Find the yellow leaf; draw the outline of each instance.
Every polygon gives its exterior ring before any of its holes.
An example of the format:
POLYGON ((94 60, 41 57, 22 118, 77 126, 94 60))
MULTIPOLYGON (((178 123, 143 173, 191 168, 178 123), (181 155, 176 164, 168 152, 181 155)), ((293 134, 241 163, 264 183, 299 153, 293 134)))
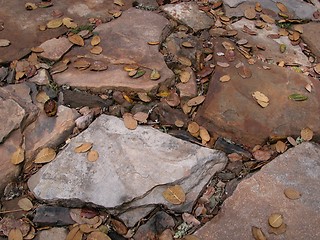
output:
POLYGON ((231 79, 229 75, 225 75, 219 78, 221 79, 218 79, 222 82, 226 82, 231 80, 229 79, 231 79))
POLYGON ((155 69, 153 69, 151 73, 150 78, 152 80, 158 80, 161 76, 159 72, 155 69))
POLYGON ((98 152, 94 150, 90 150, 88 153, 87 158, 88 161, 93 162, 97 161, 99 157, 99 153, 98 152))
POLYGON ((19 229, 13 228, 15 229, 11 229, 8 235, 8 240, 23 240, 23 236, 21 230, 19 229))
POLYGON ((47 28, 52 29, 57 28, 61 26, 63 24, 62 19, 58 18, 60 19, 54 19, 50 21, 46 24, 47 28))
POLYGON ((40 91, 36 96, 36 101, 40 103, 44 103, 48 100, 50 99, 50 98, 45 91, 40 91))
POLYGON ((27 198, 23 198, 18 201, 18 206, 25 211, 28 211, 32 209, 33 207, 33 205, 31 201, 27 198))
POLYGON ((261 229, 253 226, 252 229, 252 234, 255 240, 267 240, 267 239, 261 229))
POLYGON ((257 91, 252 94, 252 95, 260 106, 264 108, 268 106, 269 102, 269 98, 265 95, 262 93, 258 91, 257 91))
POLYGON ((286 197, 292 200, 295 200, 300 198, 301 197, 301 193, 298 191, 292 188, 288 188, 284 190, 284 193, 286 197))
POLYGON ((123 0, 114 0, 114 4, 121 6, 124 6, 125 4, 123 0))
POLYGON ((128 129, 132 130, 136 129, 138 124, 137 122, 138 121, 134 119, 131 113, 126 113, 124 114, 123 115, 124 124, 128 129))
POLYGON ((191 60, 188 58, 184 57, 180 56, 182 57, 178 57, 179 64, 180 63, 183 65, 187 66, 191 66, 192 64, 191 60))
POLYGON ((306 141, 310 141, 313 137, 313 131, 309 128, 304 128, 303 130, 302 128, 300 135, 301 133, 301 138, 306 141))
POLYGON ((200 126, 195 122, 190 122, 188 125, 188 130, 192 135, 198 133, 200 130, 200 126))
POLYGON ((76 45, 83 46, 85 45, 83 44, 85 44, 83 39, 80 35, 76 34, 69 36, 68 38, 70 42, 76 45))
POLYGON ((191 76, 189 72, 187 71, 182 71, 179 75, 180 80, 182 83, 186 83, 190 80, 191 76))
POLYGON ((20 147, 18 147, 16 151, 12 154, 11 159, 11 163, 14 163, 12 164, 17 165, 24 161, 24 149, 23 149, 20 147))
POLYGON ((66 240, 81 240, 82 238, 82 233, 79 228, 79 226, 76 226, 72 228, 68 234, 66 238, 66 240), (81 235, 81 238, 79 239, 79 235, 81 235))
POLYGON ((185 193, 182 187, 178 185, 173 186, 169 187, 162 193, 162 194, 165 199, 169 202, 175 205, 179 205, 184 203, 186 199, 185 193))
POLYGON ((101 46, 94 46, 90 51, 92 54, 96 54, 97 55, 101 54, 103 50, 101 46))
POLYGON ((93 144, 94 143, 86 142, 84 143, 83 143, 76 147, 74 150, 76 153, 83 153, 88 151, 92 148, 93 144))
POLYGON ((158 41, 149 41, 148 44, 151 45, 159 45, 161 43, 158 41))
POLYGON ((94 229, 92 225, 88 224, 81 224, 79 227, 81 232, 82 231, 84 233, 90 233, 97 230, 95 228, 94 229))
POLYGON ((64 18, 62 20, 63 25, 67 27, 67 28, 71 28, 72 29, 77 28, 78 25, 75 23, 74 23, 72 19, 68 17, 64 18))
POLYGON ((280 141, 277 141, 276 145, 275 148, 276 146, 276 151, 279 153, 283 153, 287 150, 287 146, 284 142, 280 141))
POLYGON ((205 142, 209 142, 211 138, 210 139, 210 134, 208 132, 204 127, 200 126, 200 135, 201 139, 205 142))
POLYGON ((272 213, 274 214, 271 214, 268 220, 270 226, 276 228, 280 227, 281 226, 283 222, 283 218, 281 214, 276 213, 272 213))
POLYGON ((97 231, 93 232, 92 232, 87 236, 86 240, 110 240, 112 239, 105 234, 105 233, 97 231))
POLYGON ((91 45, 94 46, 98 45, 101 41, 100 37, 98 35, 94 35, 91 41, 91 45))
POLYGON ((54 149, 50 148, 45 148, 41 150, 37 155, 34 161, 34 163, 46 163, 51 162, 54 158, 55 160, 56 154, 56 153, 54 149))

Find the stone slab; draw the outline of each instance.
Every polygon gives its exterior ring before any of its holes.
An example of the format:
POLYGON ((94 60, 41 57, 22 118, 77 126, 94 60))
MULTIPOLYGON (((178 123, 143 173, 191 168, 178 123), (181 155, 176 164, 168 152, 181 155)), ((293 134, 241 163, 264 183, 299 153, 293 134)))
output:
POLYGON ((320 23, 318 22, 309 22, 311 23, 304 24, 303 27, 303 34, 301 35, 303 40, 308 44, 308 46, 312 52, 313 53, 318 57, 319 60, 320 56, 320 47, 319 43, 320 33, 320 23))
POLYGON ((242 181, 234 192, 232 196, 225 201, 220 212, 208 223, 194 234, 202 240, 225 239, 254 239, 251 232, 252 226, 260 227, 268 240, 301 239, 316 240, 320 238, 320 232, 318 228, 320 224, 320 203, 319 205, 320 191, 318 185, 320 178, 320 145, 313 143, 303 143, 281 155, 265 166, 257 173, 251 177, 242 181), (280 235, 276 235, 268 233, 268 218, 273 213, 278 213, 282 214, 284 222, 287 226, 286 232, 280 235), (284 194, 285 188, 292 188, 298 191, 302 194, 300 198, 296 200, 290 200, 284 194))
POLYGON ((153 12, 140 10, 135 8, 131 8, 126 11, 117 19, 108 23, 99 25, 94 31, 102 38, 100 45, 104 51, 99 55, 90 54, 91 45, 88 41, 85 47, 79 48, 74 48, 67 56, 75 61, 77 56, 83 56, 90 61, 99 60, 104 62, 109 65, 108 69, 100 72, 87 70, 82 71, 78 70, 71 66, 64 72, 53 75, 53 79, 60 85, 66 84, 70 86, 85 90, 89 89, 95 92, 103 92, 108 89, 113 89, 133 91, 150 91, 157 88, 158 84, 167 80, 171 80, 174 76, 173 72, 166 65, 163 55, 159 51, 159 45, 149 45, 148 42, 153 41, 162 41, 166 36, 170 28, 169 21, 164 17, 153 12), (129 78, 128 72, 123 70, 123 66, 133 64, 143 67, 147 72, 141 77, 136 79, 129 78), (156 69, 160 72, 161 78, 155 81, 149 79, 152 69, 156 69))

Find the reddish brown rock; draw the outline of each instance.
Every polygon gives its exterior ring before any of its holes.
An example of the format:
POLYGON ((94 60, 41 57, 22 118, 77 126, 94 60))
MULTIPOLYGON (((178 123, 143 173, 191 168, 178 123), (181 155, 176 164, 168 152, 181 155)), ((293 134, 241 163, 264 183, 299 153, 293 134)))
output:
POLYGON ((312 143, 304 143, 294 148, 289 150, 269 163, 260 171, 251 177, 242 181, 234 192, 232 196, 225 201, 218 215, 194 234, 202 240, 227 239, 254 239, 251 232, 253 226, 260 228, 268 240, 301 239, 316 240, 320 238, 320 231, 317 230, 320 223, 320 206, 319 204, 320 192, 318 185, 320 177, 320 145, 312 143), (283 221, 287 226, 286 230, 283 234, 275 235, 269 232, 268 217, 274 213, 278 213, 282 215, 283 221), (284 195, 284 189, 292 188, 300 193, 301 197, 295 200, 291 200, 284 195))
MULTIPOLYGON (((302 128, 308 127, 313 130, 316 136, 319 137, 320 131, 320 122, 316 113, 320 111, 320 95, 318 90, 320 86, 319 82, 295 71, 269 64, 270 70, 263 69, 263 64, 259 61, 253 65, 247 64, 245 59, 236 51, 236 61, 230 63, 230 67, 224 68, 217 66, 211 81, 206 99, 204 103, 200 108, 196 117, 196 121, 210 131, 239 143, 249 146, 253 146, 264 142, 270 135, 283 136, 299 135, 302 128), (270 101, 268 106, 265 109, 258 105, 252 95, 255 91, 259 91, 267 96, 270 101), (239 75, 241 68, 237 69, 235 66, 240 61, 251 71, 252 76, 245 79, 239 75), (305 101, 296 101, 289 99, 289 95, 296 93, 303 94, 309 98, 305 101), (231 80, 227 82, 219 82, 220 77, 227 74, 230 76, 231 80), (310 94, 305 88, 307 83, 313 84, 313 89, 310 94)), ((215 44, 217 51, 224 51, 219 41, 215 44)), ((217 56, 217 61, 226 62, 224 56, 217 56)))
POLYGON ((308 46, 313 53, 319 58, 320 56, 320 47, 319 43, 320 31, 320 22, 311 22, 307 24, 304 24, 303 27, 303 32, 302 37, 304 41, 308 44, 308 46))
POLYGON ((89 89, 96 92, 101 92, 107 89, 116 89, 134 91, 150 91, 158 86, 159 83, 172 79, 174 75, 172 71, 166 65, 162 54, 158 51, 159 45, 149 45, 148 42, 161 41, 166 37, 166 31, 169 27, 169 21, 162 16, 152 12, 131 8, 123 13, 121 17, 108 23, 98 26, 95 30, 99 35, 101 39, 100 45, 104 51, 99 55, 90 54, 91 47, 88 41, 85 47, 73 49, 68 56, 74 60, 74 56, 85 56, 89 61, 99 60, 103 61, 109 65, 108 69, 104 71, 90 71, 89 69, 81 71, 70 66, 68 70, 54 75, 53 78, 59 85, 66 84, 81 89, 89 89), (146 73, 141 77, 135 79, 128 76, 128 72, 124 71, 124 66, 131 64, 135 64, 146 70, 146 73), (158 80, 150 80, 150 74, 153 69, 157 69, 162 77, 158 80))
POLYGON ((42 58, 53 61, 57 61, 71 48, 73 44, 65 37, 60 37, 62 38, 55 38, 48 40, 40 45, 39 47, 43 49, 44 50, 40 55, 42 58))

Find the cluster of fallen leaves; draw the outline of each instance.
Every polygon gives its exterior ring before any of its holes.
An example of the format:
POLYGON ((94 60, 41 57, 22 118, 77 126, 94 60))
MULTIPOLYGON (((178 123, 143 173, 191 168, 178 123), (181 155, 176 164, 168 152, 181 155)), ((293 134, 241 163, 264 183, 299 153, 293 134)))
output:
POLYGON ((93 143, 89 142, 84 142, 86 143, 81 143, 81 144, 74 148, 74 152, 77 153, 87 153, 87 160, 91 162, 94 162, 98 160, 99 156, 99 155, 98 151, 92 149, 93 145, 93 143))

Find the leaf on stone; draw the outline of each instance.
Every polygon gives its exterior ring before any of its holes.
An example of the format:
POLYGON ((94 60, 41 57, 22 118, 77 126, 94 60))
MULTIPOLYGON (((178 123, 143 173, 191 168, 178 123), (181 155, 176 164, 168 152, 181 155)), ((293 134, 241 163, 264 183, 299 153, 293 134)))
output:
POLYGON ((59 62, 57 63, 51 68, 50 73, 51 75, 59 73, 65 71, 67 68, 68 70, 68 68, 67 64, 66 64, 62 62, 59 62))
POLYGON ((149 97, 147 93, 143 93, 139 92, 141 93, 137 93, 140 100, 144 102, 151 102, 152 99, 149 97))
POLYGON ((123 113, 123 118, 125 127, 131 130, 132 130, 136 129, 138 124, 136 119, 134 119, 133 115, 130 113, 125 113, 124 115, 123 113))
POLYGON ((160 79, 161 76, 158 70, 154 69, 153 69, 150 75, 150 79, 152 80, 156 80, 160 79))
POLYGON ((143 76, 146 72, 146 71, 141 69, 139 70, 138 70, 134 76, 131 77, 134 79, 139 78, 143 76))
POLYGON ((91 63, 85 59, 81 58, 73 62, 72 66, 73 64, 73 68, 74 67, 80 70, 84 70, 88 68, 89 66, 90 68, 91 63))
POLYGON ((23 236, 21 230, 16 228, 12 229, 11 229, 8 235, 8 240, 23 240, 23 236))
POLYGON ((314 71, 318 74, 320 74, 320 63, 319 63, 315 65, 313 69, 314 69, 314 71))
POLYGON ((46 163, 50 162, 55 159, 56 155, 56 153, 54 149, 50 148, 43 148, 36 156, 35 161, 34 159, 34 163, 46 163))
POLYGON ((148 45, 158 45, 161 43, 158 41, 150 41, 146 43, 148 43, 148 45))
POLYGON ((17 165, 24 161, 24 149, 23 149, 20 147, 18 147, 15 152, 11 155, 11 163, 15 165, 17 165))
POLYGON ((103 50, 101 46, 94 46, 90 51, 91 53, 97 55, 101 54, 103 50))
POLYGON ((301 94, 295 93, 290 95, 289 94, 289 99, 296 101, 304 101, 308 99, 308 97, 301 94))
POLYGON ((240 66, 238 69, 238 73, 242 78, 247 79, 245 78, 250 78, 252 76, 252 72, 251 72, 250 68, 244 65, 240 66))
POLYGON ((178 106, 180 103, 180 98, 178 94, 174 91, 170 91, 170 93, 165 99, 165 100, 168 104, 169 106, 174 107, 178 106))
POLYGON ((200 130, 200 125, 199 127, 198 123, 194 122, 190 122, 188 125, 188 130, 192 135, 198 133, 200 130))
POLYGON ((280 52, 283 53, 286 51, 286 45, 284 44, 280 44, 280 48, 279 46, 280 50, 280 52))
POLYGON ((10 45, 11 43, 9 40, 5 39, 0 39, 0 47, 6 47, 10 45))
POLYGON ((258 151, 253 152, 253 156, 256 160, 261 161, 266 161, 270 159, 271 158, 271 154, 270 151, 260 150, 256 150, 258 151))
POLYGON ((119 6, 124 6, 125 4, 123 0, 114 0, 114 4, 118 5, 119 6))
POLYGON ((128 231, 127 227, 120 221, 119 221, 115 219, 111 219, 111 222, 110 223, 112 227, 117 233, 121 235, 125 235, 128 231))
POLYGON ((223 42, 222 43, 223 47, 227 50, 234 50, 235 49, 233 44, 230 42, 225 41, 223 42))
POLYGON ((112 10, 107 11, 111 14, 112 14, 113 17, 116 18, 120 17, 122 15, 122 11, 112 10))
POLYGON ((302 34, 303 32, 303 25, 299 24, 300 25, 294 25, 293 28, 294 30, 302 34))
POLYGON ((78 146, 74 149, 74 152, 79 153, 83 153, 88 151, 92 148, 93 144, 94 143, 88 142, 84 142, 86 143, 83 143, 78 146))
POLYGON ((84 44, 85 44, 83 39, 80 35, 76 34, 72 34, 74 35, 68 36, 68 40, 72 43, 79 46, 84 46, 84 44))
POLYGON ((313 91, 312 90, 312 85, 311 84, 307 84, 305 87, 305 89, 309 92, 313 91))
POLYGON ((286 188, 284 191, 285 196, 290 199, 293 200, 299 199, 301 197, 301 193, 298 191, 292 188, 286 188))
POLYGON ((283 218, 281 214, 277 213, 274 213, 270 215, 268 219, 268 222, 271 227, 277 228, 281 226, 283 222, 283 218))
POLYGON ((90 66, 90 70, 93 71, 103 71, 108 69, 108 65, 106 63, 102 61, 96 60, 95 62, 94 60, 90 66))
POLYGON ((229 160, 232 162, 239 161, 243 160, 243 158, 240 154, 236 153, 232 153, 227 155, 229 160))
POLYGON ((137 70, 133 70, 129 72, 128 71, 128 75, 131 77, 132 77, 137 74, 137 70))
POLYGON ((87 236, 86 240, 110 240, 112 239, 105 234, 105 233, 97 231, 93 232, 92 232, 87 236))
POLYGON ((313 137, 313 132, 310 128, 306 127, 308 128, 303 128, 300 133, 302 139, 306 141, 310 141, 313 137))
POLYGON ((183 41, 181 45, 184 47, 189 48, 193 48, 194 47, 192 43, 190 42, 185 41, 184 43, 183 41))
POLYGON ((248 19, 254 19, 256 16, 256 12, 254 8, 253 7, 250 7, 246 8, 244 12, 244 16, 248 19))
POLYGON ((36 101, 40 103, 44 103, 50 99, 50 98, 45 91, 40 91, 36 96, 36 101))
POLYGON ((187 83, 190 79, 191 76, 189 72, 187 71, 183 71, 179 74, 179 78, 182 83, 187 83))
POLYGON ((297 146, 298 145, 295 139, 290 136, 288 137, 287 138, 288 142, 293 146, 297 146))
POLYGON ((275 19, 274 19, 270 16, 265 14, 261 14, 260 16, 262 20, 266 22, 267 23, 271 24, 275 23, 275 19))
POLYGON ((59 27, 63 24, 62 19, 58 18, 59 19, 54 19, 50 21, 46 24, 46 27, 49 29, 54 29, 59 27))
POLYGON ((230 66, 230 64, 226 62, 219 62, 218 60, 217 65, 221 67, 226 68, 230 66))
POLYGON ((261 3, 257 2, 256 2, 255 6, 255 10, 258 12, 261 12, 262 10, 262 8, 261 3))
POLYGON ((288 9, 287 8, 283 3, 279 2, 276 3, 276 4, 279 10, 284 13, 288 13, 288 9))
POLYGON ((211 138, 210 139, 210 135, 208 131, 204 127, 200 126, 200 132, 199 134, 201 138, 204 142, 209 142, 211 138))
POLYGON ((22 210, 27 211, 31 210, 33 207, 33 205, 31 201, 27 198, 23 198, 18 201, 18 205, 22 210))
POLYGON ((227 82, 231 80, 229 79, 231 79, 229 75, 222 75, 224 76, 220 77, 219 81, 220 79, 220 82, 227 82))
POLYGON ((252 227, 252 234, 255 240, 267 240, 267 237, 266 239, 265 235, 260 228, 253 226, 252 227))
POLYGON ((99 157, 99 153, 98 152, 94 150, 90 150, 87 155, 87 160, 91 162, 93 162, 97 161, 99 157))
POLYGON ((178 62, 183 65, 185 66, 189 66, 189 68, 192 64, 192 63, 190 59, 186 57, 181 56, 179 57, 178 58, 178 62))
POLYGON ((167 188, 162 194, 165 199, 169 202, 175 205, 179 205, 184 203, 186 199, 185 193, 183 189, 180 185, 175 185, 167 188))
POLYGON ((189 107, 196 106, 204 102, 205 98, 205 96, 201 95, 196 97, 195 97, 191 99, 187 102, 187 104, 189 107))
POLYGON ((276 150, 278 153, 283 153, 287 150, 287 146, 284 142, 280 141, 277 141, 276 146, 275 144, 276 150))
POLYGON ((252 95, 253 97, 261 107, 265 108, 266 107, 269 105, 269 98, 265 95, 262 93, 258 91, 255 91, 252 95))
POLYGON ((91 40, 91 45, 94 46, 98 45, 101 41, 100 37, 98 35, 94 35, 92 39, 91 40))
POLYGON ((283 222, 281 226, 277 228, 272 228, 274 227, 269 226, 268 232, 272 234, 278 235, 282 234, 286 232, 287 225, 284 223, 283 222))
POLYGON ((183 112, 186 114, 190 113, 192 109, 193 108, 187 105, 189 104, 184 104, 182 107, 183 112))
POLYGON ((72 228, 68 234, 66 238, 66 240, 80 240, 82 239, 82 235, 81 234, 83 233, 80 230, 79 226, 76 226, 72 228), (80 235, 81 235, 81 239, 79 239, 80 235))
POLYGON ((180 128, 184 126, 184 122, 181 120, 177 119, 175 122, 175 126, 180 128))
POLYGON ((182 216, 183 221, 187 223, 188 225, 193 224, 191 225, 196 226, 200 225, 200 221, 195 218, 192 214, 187 213, 183 213, 182 216))
POLYGON ((22 78, 24 75, 25 77, 25 72, 21 71, 17 71, 19 72, 16 72, 15 79, 18 80, 22 78))
POLYGON ((62 22, 65 27, 73 29, 77 28, 79 26, 75 23, 74 23, 72 19, 68 17, 66 17, 62 19, 62 22))
POLYGON ((27 2, 26 4, 25 2, 25 9, 28 10, 34 10, 38 8, 36 4, 34 3, 27 2))
POLYGON ((134 114, 133 117, 133 118, 139 122, 143 123, 147 123, 147 120, 149 116, 148 113, 142 112, 138 112, 134 114))

